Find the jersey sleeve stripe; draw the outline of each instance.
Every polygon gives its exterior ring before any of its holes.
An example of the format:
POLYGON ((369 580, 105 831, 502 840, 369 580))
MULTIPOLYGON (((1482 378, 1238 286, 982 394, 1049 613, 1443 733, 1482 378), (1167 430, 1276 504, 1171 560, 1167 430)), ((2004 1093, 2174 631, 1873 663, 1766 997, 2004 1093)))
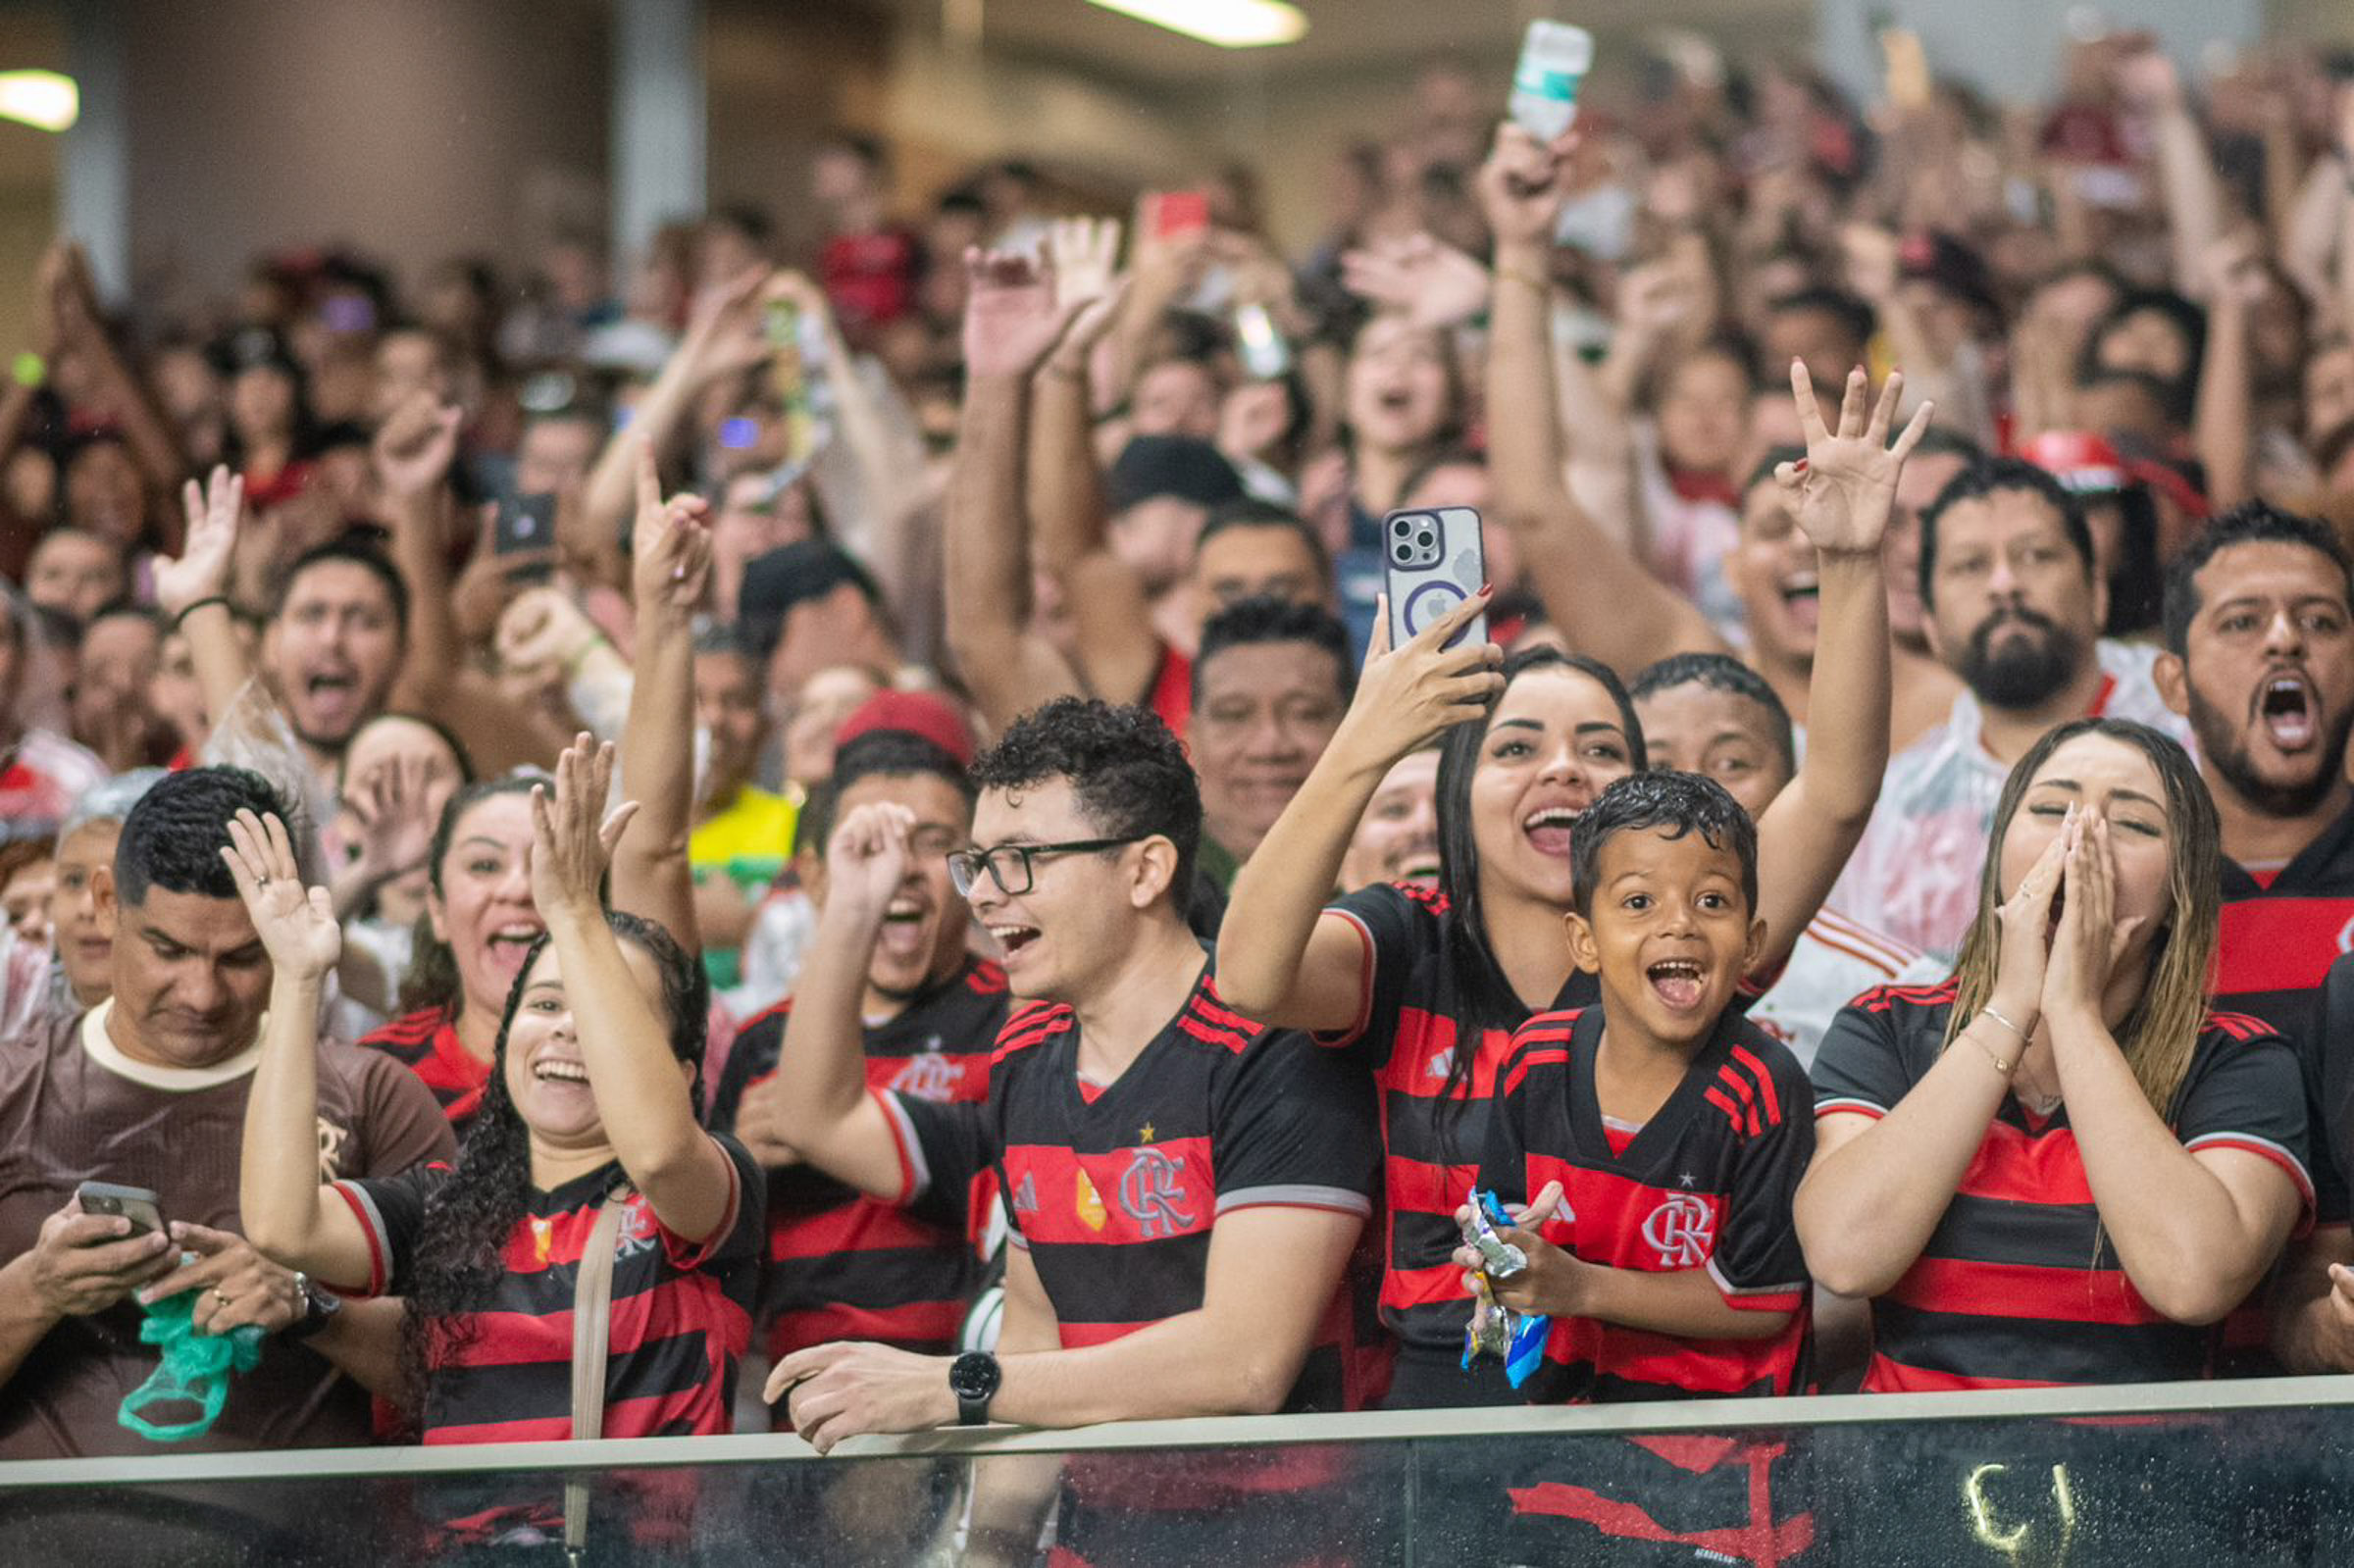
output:
POLYGON ((350 1183, 338 1181, 332 1184, 333 1189, 351 1210, 361 1229, 370 1253, 370 1274, 364 1296, 370 1298, 382 1296, 388 1286, 388 1233, 377 1205, 365 1190, 350 1183))
POLYGON ((1355 1022, 1345 1030, 1336 1032, 1316 1032, 1310 1037, 1320 1045, 1337 1048, 1352 1045, 1359 1039, 1370 1025, 1375 983, 1376 948, 1372 934, 1361 918, 1345 908, 1331 908, 1322 912, 1345 920, 1359 938, 1361 953, 1359 976, 1359 1001, 1355 1022))
POLYGON ((1515 1058, 1509 1072, 1501 1092, 1507 1095, 1517 1092, 1528 1074, 1540 1066, 1564 1066, 1570 1057, 1567 1048, 1547 1048, 1525 1051, 1515 1058))
POLYGON ((1773 1085, 1771 1072, 1765 1062, 1743 1045, 1736 1043, 1731 1048, 1731 1055, 1756 1081, 1762 1099, 1762 1112, 1766 1126, 1778 1126, 1783 1119, 1778 1095, 1773 1085))
POLYGON ((1704 1091, 1704 1097, 1725 1114, 1734 1131, 1738 1134, 1743 1130, 1743 1120, 1740 1109, 1718 1085, 1712 1084, 1704 1091))
POLYGON ((1753 1287, 1734 1286, 1720 1270, 1718 1259, 1713 1256, 1704 1265, 1712 1281, 1728 1305, 1738 1310, 1768 1312, 1795 1312, 1801 1306, 1809 1282, 1801 1281, 1753 1287))
POLYGON ((1867 1099, 1853 1096, 1817 1097, 1815 1106, 1815 1113, 1817 1119, 1833 1114, 1862 1114, 1876 1120, 1888 1114, 1888 1108, 1867 1099))
POLYGON ((896 1201, 902 1205, 911 1203, 931 1189, 931 1178, 918 1136, 896 1092, 882 1089, 869 1089, 882 1108, 893 1137, 901 1171, 901 1189, 896 1201))
POLYGON ((1245 1208, 1257 1207, 1289 1207, 1326 1210, 1367 1217, 1371 1215, 1371 1202, 1365 1194, 1350 1189, 1301 1184, 1279 1184, 1238 1189, 1218 1194, 1214 1211, 1219 1216, 1245 1208))
POLYGON ((2316 1201, 2315 1188, 2305 1164, 2289 1149, 2280 1143, 2255 1135, 2226 1131, 2204 1134, 2183 1145, 2189 1152, 2211 1147, 2233 1147, 2267 1158, 2281 1166, 2291 1177, 2306 1207, 2310 1209, 2316 1201))

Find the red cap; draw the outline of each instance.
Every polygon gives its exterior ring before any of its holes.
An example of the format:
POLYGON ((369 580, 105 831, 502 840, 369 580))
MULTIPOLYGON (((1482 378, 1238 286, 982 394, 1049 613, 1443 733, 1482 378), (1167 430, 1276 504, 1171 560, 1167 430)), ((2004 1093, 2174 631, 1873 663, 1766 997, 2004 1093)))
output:
POLYGON ((2131 480, 2123 457, 2100 433, 2082 430, 2047 431, 2030 439, 2021 451, 2021 458, 2052 475, 2065 489, 2076 494, 2105 494, 2126 489, 2131 480))
POLYGON ((958 708, 950 700, 934 693, 887 689, 864 702, 846 718, 835 735, 838 749, 859 736, 876 732, 895 732, 912 734, 935 744, 968 768, 978 750, 972 731, 958 708))

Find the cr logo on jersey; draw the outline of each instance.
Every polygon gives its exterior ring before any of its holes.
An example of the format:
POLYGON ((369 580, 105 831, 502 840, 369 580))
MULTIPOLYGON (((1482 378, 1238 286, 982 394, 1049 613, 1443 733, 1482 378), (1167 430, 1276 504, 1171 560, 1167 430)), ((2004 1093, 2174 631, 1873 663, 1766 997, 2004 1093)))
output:
POLYGON ((947 1102, 952 1099, 961 1080, 961 1065, 947 1057, 928 1051, 906 1060, 889 1086, 893 1091, 933 1102, 947 1102))
POLYGON ((1708 1204, 1696 1196, 1673 1194, 1664 1199, 1644 1222, 1640 1231, 1645 1240, 1658 1251, 1662 1269, 1684 1269, 1696 1267, 1707 1261, 1713 1251, 1713 1214, 1708 1204))
POLYGON ((1195 1225, 1182 1181, 1186 1161, 1184 1156, 1172 1156, 1159 1147, 1144 1146, 1131 1150, 1131 1161, 1119 1184, 1119 1202, 1124 1212, 1138 1222, 1144 1239, 1175 1235, 1195 1225))

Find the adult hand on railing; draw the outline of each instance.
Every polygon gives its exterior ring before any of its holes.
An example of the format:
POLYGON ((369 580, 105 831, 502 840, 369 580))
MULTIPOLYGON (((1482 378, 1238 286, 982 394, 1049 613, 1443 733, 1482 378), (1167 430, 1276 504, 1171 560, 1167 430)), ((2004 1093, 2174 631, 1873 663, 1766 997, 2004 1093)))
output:
POLYGON ((763 1391, 768 1403, 787 1397, 794 1431, 823 1454, 846 1438, 862 1434, 910 1432, 942 1426, 957 1419, 957 1405, 948 1381, 950 1358, 916 1354, 878 1343, 840 1341, 797 1350, 775 1366, 763 1391))

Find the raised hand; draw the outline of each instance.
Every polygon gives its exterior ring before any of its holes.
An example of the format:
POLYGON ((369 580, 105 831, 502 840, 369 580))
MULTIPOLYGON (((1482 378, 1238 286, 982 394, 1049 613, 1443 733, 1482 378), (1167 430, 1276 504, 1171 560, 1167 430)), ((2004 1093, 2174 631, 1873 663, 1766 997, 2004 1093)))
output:
POLYGON ((1116 324, 1132 289, 1133 277, 1123 274, 1112 278, 1106 290, 1078 307, 1049 355, 1048 364, 1059 372, 1077 376, 1086 374, 1095 350, 1116 324))
POLYGON ((711 534, 706 520, 709 508, 704 498, 686 493, 663 500, 651 445, 640 438, 635 451, 636 512, 632 543, 633 597, 641 614, 657 609, 688 617, 701 604, 708 583, 711 560, 711 534))
POLYGON ((1476 182, 1481 208, 1499 247, 1511 243, 1551 243, 1566 195, 1567 154, 1574 148, 1576 132, 1571 131, 1548 145, 1509 120, 1499 126, 1490 155, 1480 171, 1476 182))
POLYGON ((435 825, 429 789, 429 765, 424 758, 409 756, 387 759, 359 779, 345 792, 342 803, 359 827, 357 870, 372 884, 396 879, 425 866, 435 825))
POLYGON ((600 885, 615 847, 638 807, 628 801, 599 816, 613 777, 615 748, 583 732, 558 759, 552 799, 547 785, 535 784, 532 794, 534 836, 531 881, 535 903, 544 918, 553 919, 558 913, 596 914, 601 910, 600 885))
POLYGON ((1123 228, 1118 220, 1078 217, 1054 220, 1049 229, 1048 248, 1059 305, 1067 308, 1083 306, 1108 293, 1113 285, 1123 228))
POLYGON ((893 802, 876 802, 859 806, 845 816, 830 837, 827 852, 827 900, 830 908, 841 900, 844 908, 860 916, 879 919, 905 877, 911 856, 909 838, 916 823, 912 810, 893 802))
POLYGON ((1934 405, 1922 403, 1891 447, 1886 435, 1904 384, 1901 372, 1891 372, 1868 420, 1865 410, 1869 391, 1868 373, 1860 366, 1851 373, 1844 393, 1836 435, 1825 428, 1805 364, 1792 361, 1791 381, 1808 454, 1802 463, 1785 462, 1777 467, 1776 479, 1802 531, 1822 554, 1872 553, 1880 549, 1903 463, 1924 434, 1934 405))
POLYGON ((678 351, 691 377, 699 383, 749 371, 764 363, 771 353, 760 307, 761 294, 770 279, 768 271, 754 267, 731 281, 704 290, 695 299, 678 351))
POLYGON ((2182 83, 2173 61, 2159 49, 2153 47, 2139 50, 2124 57, 2114 66, 2115 80, 2122 95, 2129 106, 2146 113, 2157 113, 2180 107, 2184 100, 2182 83))
POLYGON ((969 288, 963 331, 963 352, 969 377, 1026 377, 1034 371, 1062 335, 1072 312, 1059 303, 1052 265, 1022 253, 984 251, 969 248, 964 259, 969 288))
POLYGON ((434 493, 443 484, 456 454, 462 410, 455 406, 441 407, 431 393, 421 391, 404 400, 385 421, 372 443, 372 459, 380 480, 390 493, 410 500, 434 493))
POLYGON ((500 666, 509 672, 549 668, 567 675, 603 635, 582 610, 562 590, 542 584, 529 588, 512 600, 497 617, 493 645, 500 666))
POLYGON ((199 601, 223 595, 228 585, 243 504, 244 481, 222 466, 216 466, 203 486, 191 478, 181 487, 186 526, 182 553, 178 559, 158 557, 153 566, 158 606, 176 619, 199 601))
POLYGON ((1386 595, 1380 604, 1366 661, 1355 695, 1332 745, 1363 766, 1382 770, 1458 723, 1483 718, 1487 705, 1502 691, 1502 650, 1493 643, 1467 641, 1451 649, 1443 645, 1486 608, 1490 595, 1482 591, 1433 622, 1401 647, 1390 648, 1386 595))
POLYGON ((330 891, 325 886, 304 888, 286 827, 275 813, 263 818, 241 808, 228 825, 231 843, 220 850, 280 980, 316 983, 333 968, 341 955, 341 938, 330 891))
POLYGON ((1426 233, 1417 233, 1343 253, 1342 281, 1350 291, 1379 307, 1403 313, 1418 327, 1451 328, 1473 319, 1487 306, 1492 281, 1486 268, 1473 258, 1426 233))

